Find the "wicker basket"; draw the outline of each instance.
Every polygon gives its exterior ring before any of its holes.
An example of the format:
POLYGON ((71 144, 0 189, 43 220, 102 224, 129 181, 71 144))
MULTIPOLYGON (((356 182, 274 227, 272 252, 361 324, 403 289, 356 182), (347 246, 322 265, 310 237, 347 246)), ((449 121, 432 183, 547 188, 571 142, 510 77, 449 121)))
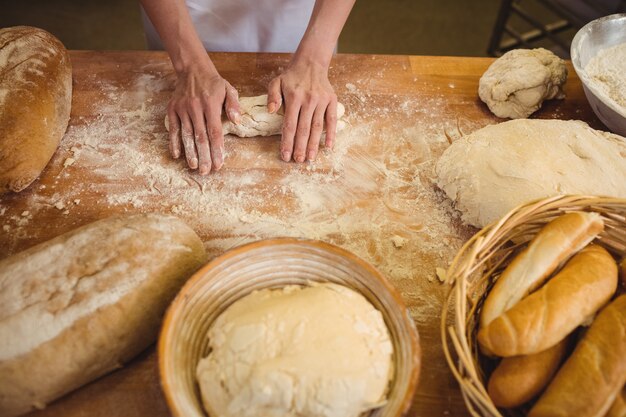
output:
POLYGON ((253 291, 268 288, 279 288, 289 284, 306 285, 311 282, 331 282, 347 286, 359 292, 381 312, 389 330, 394 348, 394 366, 395 374, 384 406, 365 414, 369 417, 398 417, 405 414, 411 406, 419 375, 421 354, 418 333, 400 296, 383 275, 373 267, 350 252, 324 242, 286 238, 255 242, 233 249, 217 258, 198 271, 185 285, 171 305, 166 315, 160 336, 158 349, 161 384, 172 415, 178 417, 205 417, 195 377, 195 372, 198 361, 209 353, 209 341, 206 336, 208 329, 218 315, 234 302, 253 291))
POLYGON ((484 299, 504 268, 546 223, 563 214, 574 211, 599 212, 605 220, 605 229, 596 241, 620 259, 626 255, 626 199, 607 198, 586 196, 559 196, 520 206, 510 212, 499 221, 484 228, 465 244, 456 256, 447 272, 446 283, 452 287, 443 304, 441 330, 444 352, 448 363, 460 386, 468 411, 474 416, 524 416, 526 409, 520 409, 501 411, 493 403, 486 391, 486 378, 494 363, 480 353, 476 340, 478 319, 484 299))

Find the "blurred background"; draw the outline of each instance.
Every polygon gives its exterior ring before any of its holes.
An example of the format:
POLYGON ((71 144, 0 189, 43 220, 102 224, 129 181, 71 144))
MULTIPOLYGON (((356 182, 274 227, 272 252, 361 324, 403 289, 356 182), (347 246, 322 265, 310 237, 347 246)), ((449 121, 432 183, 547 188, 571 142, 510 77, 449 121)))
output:
MULTIPOLYGON (((626 11, 626 0, 357 0, 339 41, 338 52, 354 53, 477 56, 497 56, 512 48, 544 46, 567 59, 571 40, 577 29, 589 21, 601 16, 626 11)), ((68 49, 121 50, 146 48, 138 0, 0 0, 0 26, 31 25, 46 29, 61 39, 68 49)))

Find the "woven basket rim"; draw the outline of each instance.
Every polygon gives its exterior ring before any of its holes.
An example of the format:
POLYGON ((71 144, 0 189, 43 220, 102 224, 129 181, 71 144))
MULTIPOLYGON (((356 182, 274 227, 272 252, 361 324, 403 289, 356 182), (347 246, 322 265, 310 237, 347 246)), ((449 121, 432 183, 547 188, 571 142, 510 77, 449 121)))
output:
MULTIPOLYGON (((440 333, 445 357, 451 372, 459 384, 464 401, 469 412, 473 416, 503 417, 510 414, 503 414, 493 403, 487 393, 486 387, 480 377, 481 371, 480 364, 475 361, 471 347, 474 341, 468 340, 467 321, 475 311, 468 309, 468 279, 498 251, 490 252, 496 247, 510 241, 511 231, 522 229, 529 224, 529 220, 537 219, 536 224, 545 224, 557 215, 573 211, 597 211, 624 227, 624 236, 626 236, 626 217, 609 212, 613 208, 626 212, 626 199, 584 195, 561 195, 553 197, 531 201, 513 209, 500 219, 484 227, 465 243, 455 256, 446 273, 446 284, 449 288, 443 302, 441 317, 440 333)), ((619 252, 622 256, 626 255, 626 246, 619 252)))

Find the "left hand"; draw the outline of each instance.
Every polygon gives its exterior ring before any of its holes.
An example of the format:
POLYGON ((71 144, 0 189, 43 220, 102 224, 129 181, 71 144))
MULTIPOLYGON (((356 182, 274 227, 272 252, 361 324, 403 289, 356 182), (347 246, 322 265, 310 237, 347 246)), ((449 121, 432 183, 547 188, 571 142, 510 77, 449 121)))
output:
POLYGON ((280 150, 283 161, 289 161, 293 158, 297 162, 314 161, 317 155, 320 141, 324 126, 326 126, 325 147, 332 148, 335 139, 337 116, 337 98, 328 78, 328 67, 314 62, 303 62, 293 61, 283 73, 270 82, 268 90, 268 111, 273 114, 280 108, 283 98, 285 107, 280 150))

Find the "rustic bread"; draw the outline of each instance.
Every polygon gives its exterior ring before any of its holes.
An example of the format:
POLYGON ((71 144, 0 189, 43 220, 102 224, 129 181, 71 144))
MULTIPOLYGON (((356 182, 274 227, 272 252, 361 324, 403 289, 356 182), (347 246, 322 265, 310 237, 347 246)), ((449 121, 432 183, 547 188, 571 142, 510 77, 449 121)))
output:
POLYGON ((529 295, 478 332, 477 341, 486 350, 500 356, 506 357, 538 353, 553 346, 564 338, 573 330, 591 317, 608 302, 616 290, 618 281, 617 263, 605 249, 597 245, 589 245, 570 260, 562 270, 537 291, 529 295))
POLYGON ((0 415, 4 417, 16 416, 35 408, 43 408, 47 403, 120 366, 155 341, 163 312, 185 280, 207 260, 201 239, 188 227, 176 217, 152 214, 109 218, 87 225, 0 261, 0 415))
POLYGON ((570 337, 565 339, 544 351, 535 354, 505 358, 500 363, 491 375, 488 384, 488 393, 494 404, 499 407, 514 408, 526 403, 537 396, 549 383, 559 367, 568 350, 570 337))
POLYGON ((72 91, 72 79, 69 55, 61 42, 45 30, 24 26, 0 29, 0 195, 9 191, 17 192, 23 190, 39 176, 53 155, 67 127, 70 114, 72 91))
POLYGON ((484 327, 539 286, 564 262, 594 239, 604 229, 604 222, 598 213, 574 212, 559 217, 549 223, 535 236, 526 249, 519 254, 507 267, 494 285, 483 305, 480 318, 480 326, 484 327))
POLYGON ((577 345, 574 351, 558 372, 544 393, 530 411, 528 417, 601 417, 605 415, 624 386, 626 379, 626 294, 617 298, 600 312, 581 341, 577 345))

